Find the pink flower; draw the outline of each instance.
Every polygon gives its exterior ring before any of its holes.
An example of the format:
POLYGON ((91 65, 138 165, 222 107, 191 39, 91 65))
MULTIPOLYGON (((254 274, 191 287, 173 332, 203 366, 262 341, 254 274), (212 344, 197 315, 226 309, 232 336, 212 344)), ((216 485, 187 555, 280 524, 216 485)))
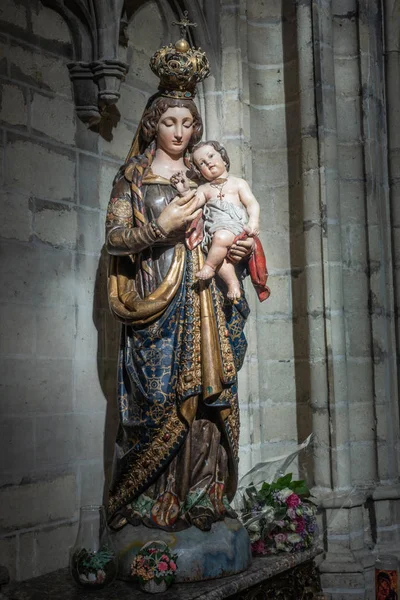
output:
POLYGON ((162 561, 161 560, 158 564, 158 570, 160 571, 164 571, 168 570, 168 564, 166 562, 162 561))
POLYGON ((292 520, 295 520, 296 516, 296 512, 294 508, 288 508, 286 513, 288 517, 292 520))
POLYGON ((259 540, 251 544, 251 547, 254 554, 264 554, 265 552, 265 544, 263 540, 259 540))
POLYGON ((292 493, 286 500, 286 503, 289 508, 297 508, 297 507, 300 503, 300 499, 296 494, 292 493))
POLYGON ((279 534, 274 535, 274 539, 275 543, 279 543, 282 544, 286 542, 287 540, 287 535, 283 533, 279 533, 279 534))
POLYGON ((102 583, 105 581, 106 575, 104 571, 102 570, 98 570, 97 573, 96 579, 97 583, 102 583))
POLYGON ((161 560, 164 561, 168 562, 169 561, 169 557, 165 554, 164 554, 161 556, 161 560))
POLYGON ((172 560, 170 560, 169 564, 170 568, 172 571, 176 571, 176 563, 172 560))

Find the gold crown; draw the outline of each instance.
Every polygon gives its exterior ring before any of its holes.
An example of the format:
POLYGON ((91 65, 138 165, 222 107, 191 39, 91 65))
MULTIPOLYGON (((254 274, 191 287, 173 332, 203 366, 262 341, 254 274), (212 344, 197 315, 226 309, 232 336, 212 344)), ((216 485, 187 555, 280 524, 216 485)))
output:
MULTIPOLYGON (((170 44, 159 49, 152 57, 150 63, 150 69, 160 78, 159 90, 163 96, 182 98, 192 98, 195 96, 197 83, 201 82, 210 74, 209 63, 206 54, 199 48, 192 48, 183 37, 174 44, 170 44)), ((180 26, 182 35, 188 26, 197 26, 188 21, 186 12, 183 21, 175 24, 180 26)))

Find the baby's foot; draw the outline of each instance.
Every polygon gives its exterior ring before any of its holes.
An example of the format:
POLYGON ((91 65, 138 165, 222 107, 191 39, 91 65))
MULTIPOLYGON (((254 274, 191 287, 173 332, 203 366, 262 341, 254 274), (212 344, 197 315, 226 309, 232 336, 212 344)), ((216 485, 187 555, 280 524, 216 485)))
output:
POLYGON ((241 290, 239 282, 235 283, 228 284, 227 297, 234 303, 240 298, 241 294, 241 290))
POLYGON ((196 273, 196 277, 199 279, 206 280, 211 279, 215 274, 215 268, 207 264, 205 264, 202 269, 198 272, 196 273))

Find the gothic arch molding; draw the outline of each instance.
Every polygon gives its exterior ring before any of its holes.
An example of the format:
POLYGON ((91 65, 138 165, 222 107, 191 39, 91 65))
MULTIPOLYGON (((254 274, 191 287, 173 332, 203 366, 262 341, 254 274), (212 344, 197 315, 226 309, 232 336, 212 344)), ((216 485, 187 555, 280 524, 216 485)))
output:
MULTIPOLYGON (((127 64, 119 59, 119 44, 126 44, 125 30, 128 22, 138 8, 145 4, 148 0, 41 0, 43 4, 59 13, 66 22, 71 32, 74 56, 74 61, 68 64, 71 80, 73 84, 76 110, 79 118, 91 128, 100 122, 102 112, 109 106, 117 103, 120 96, 120 86, 129 68, 127 64)), ((218 29, 218 7, 216 2, 206 9, 206 14, 198 0, 157 0, 161 14, 165 14, 164 8, 168 7, 178 21, 185 10, 189 10, 191 19, 197 22, 199 26, 188 35, 193 45, 201 47, 207 52, 213 72, 218 74, 219 39, 216 33, 218 29)))

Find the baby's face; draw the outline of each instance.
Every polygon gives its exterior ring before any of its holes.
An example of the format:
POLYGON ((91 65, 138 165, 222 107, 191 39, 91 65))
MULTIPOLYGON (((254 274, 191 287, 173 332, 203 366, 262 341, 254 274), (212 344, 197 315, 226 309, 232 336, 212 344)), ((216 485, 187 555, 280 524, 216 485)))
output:
POLYGON ((195 164, 204 178, 209 181, 211 181, 222 176, 227 178, 228 173, 224 162, 219 152, 216 151, 212 145, 206 145, 201 147, 193 153, 193 159, 195 164))

